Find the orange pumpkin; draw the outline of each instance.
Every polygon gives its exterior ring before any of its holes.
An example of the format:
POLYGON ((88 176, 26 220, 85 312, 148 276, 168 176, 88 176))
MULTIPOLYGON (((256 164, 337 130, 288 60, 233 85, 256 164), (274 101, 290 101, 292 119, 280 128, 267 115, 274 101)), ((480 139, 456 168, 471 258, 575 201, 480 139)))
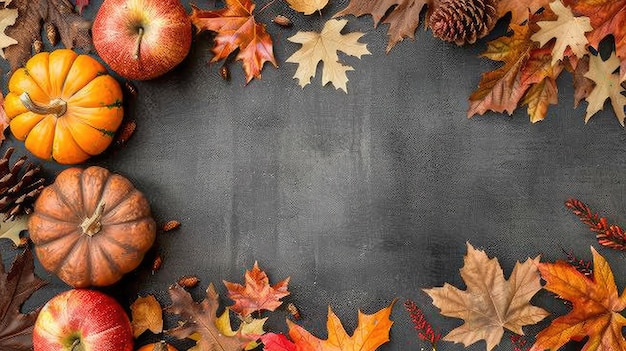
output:
POLYGON ((9 81, 9 92, 5 98, 4 107, 10 122, 11 133, 19 140, 25 141, 25 147, 34 155, 43 159, 52 159, 62 164, 73 164, 83 162, 91 156, 102 153, 110 144, 123 118, 122 93, 120 85, 112 76, 108 75, 105 67, 93 58, 86 55, 79 55, 71 50, 59 49, 50 53, 44 52, 35 55, 27 61, 26 65, 13 73, 9 81))
POLYGON ((139 348, 137 351, 178 351, 175 347, 163 341, 159 342, 153 343, 147 344, 139 348))
POLYGON ((147 199, 124 177, 97 166, 93 166, 84 170, 73 167, 65 170, 58 175, 53 184, 43 189, 35 203, 33 212, 28 221, 28 229, 39 260, 45 269, 54 273, 62 280, 73 287, 106 286, 115 283, 126 273, 136 268, 141 262, 145 254, 154 242, 156 233, 156 224, 151 215, 147 199))

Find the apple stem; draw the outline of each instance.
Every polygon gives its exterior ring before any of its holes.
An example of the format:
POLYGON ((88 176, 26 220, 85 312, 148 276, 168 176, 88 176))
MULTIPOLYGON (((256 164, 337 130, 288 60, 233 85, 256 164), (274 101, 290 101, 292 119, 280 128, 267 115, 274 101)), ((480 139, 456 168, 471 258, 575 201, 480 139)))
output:
POLYGON ((75 339, 71 346, 70 351, 79 351, 83 349, 81 348, 83 347, 79 346, 81 342, 80 339, 75 339))
POLYGON ((30 111, 39 114, 53 114, 59 117, 63 115, 67 110, 67 103, 63 100, 58 98, 50 101, 48 105, 36 103, 32 100, 27 92, 23 92, 20 96, 20 100, 24 106, 30 111))
POLYGON ((136 42, 135 49, 133 57, 135 60, 139 59, 140 50, 141 42, 142 38, 144 34, 144 29, 143 27, 139 27, 138 30, 138 36, 136 42))
POLYGON ((105 205, 105 202, 101 200, 97 206, 93 214, 82 222, 80 226, 84 234, 89 235, 87 236, 92 236, 96 234, 101 230, 102 226, 101 220, 105 205))

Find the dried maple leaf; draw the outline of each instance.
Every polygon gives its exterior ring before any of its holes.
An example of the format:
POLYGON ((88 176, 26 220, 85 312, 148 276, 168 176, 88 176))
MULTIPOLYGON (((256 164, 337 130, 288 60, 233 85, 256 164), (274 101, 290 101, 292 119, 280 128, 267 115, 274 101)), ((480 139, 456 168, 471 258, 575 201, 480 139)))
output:
POLYGON ((520 102, 520 105, 528 105, 527 112, 532 123, 543 120, 547 114, 549 104, 557 104, 557 94, 558 92, 556 80, 563 69, 563 65, 559 63, 553 65, 551 61, 553 57, 550 48, 544 49, 536 49, 531 51, 529 59, 521 70, 521 75, 520 80, 525 85, 530 85, 520 102))
POLYGON ((182 287, 176 284, 169 288, 169 292, 172 304, 165 309, 166 312, 179 315, 181 319, 181 324, 174 328, 166 332, 180 339, 187 338, 197 333, 200 337, 195 346, 196 350, 201 351, 211 351, 215 350, 230 351, 239 351, 244 350, 247 344, 255 339, 238 333, 233 336, 228 336, 222 333, 217 326, 217 317, 216 313, 219 306, 218 295, 212 283, 209 285, 206 291, 206 298, 199 303, 194 302, 190 294, 182 287))
POLYGON ((340 351, 347 350, 374 351, 380 346, 389 341, 389 332, 394 322, 389 319, 395 300, 390 305, 380 310, 373 314, 365 314, 360 311, 358 313, 358 324, 352 336, 348 335, 339 319, 329 306, 327 323, 328 335, 326 340, 319 339, 311 334, 302 327, 287 319, 291 342, 281 335, 270 333, 264 335, 260 338, 264 344, 264 350, 271 351, 297 350, 300 351, 340 351))
POLYGON ((273 53, 273 46, 271 37, 266 31, 264 24, 257 23, 253 14, 255 4, 249 0, 226 0, 226 8, 218 10, 201 10, 192 5, 191 21, 199 31, 209 30, 217 33, 214 39, 214 45, 212 49, 214 56, 210 62, 216 62, 227 59, 231 53, 238 49, 237 60, 241 60, 247 83, 254 78, 260 79, 263 66, 265 62, 270 62, 277 68, 277 63, 273 53))
POLYGON ((589 18, 584 16, 580 17, 575 17, 569 8, 566 8, 560 0, 551 3, 550 7, 554 13, 558 16, 556 21, 538 21, 537 24, 541 29, 532 35, 531 39, 539 42, 542 47, 548 42, 554 38, 556 39, 552 52, 552 66, 559 60, 563 59, 568 46, 575 55, 580 58, 587 53, 587 46, 588 42, 585 33, 592 30, 589 18))
POLYGON ((0 221, 0 238, 4 238, 12 240, 15 246, 19 246, 21 243, 20 233, 28 229, 28 216, 21 216, 11 221, 6 221, 4 222, 0 221))
POLYGON ((327 5, 329 0, 287 0, 290 7, 296 11, 304 13, 305 15, 309 15, 317 11, 320 11, 327 5))
POLYGON ((222 281, 228 290, 228 297, 236 303, 229 309, 245 317, 256 311, 266 310, 273 311, 283 303, 279 300, 289 294, 288 287, 289 277, 270 287, 268 275, 260 269, 256 261, 253 267, 250 271, 245 271, 245 286, 240 284, 222 281))
POLYGON ((554 0, 529 0, 525 1, 515 0, 500 0, 498 3, 498 16, 501 17, 505 16, 509 11, 512 14, 511 23, 516 24, 521 24, 529 19, 529 14, 533 14, 537 13, 541 9, 547 7, 548 4, 554 0))
POLYGON ((22 66, 31 55, 32 44, 36 40, 42 40, 41 36, 42 22, 54 25, 58 30, 62 44, 68 49, 77 48, 87 52, 93 48, 90 34, 91 22, 85 19, 73 11, 73 5, 67 0, 13 0, 11 6, 17 8, 19 15, 17 22, 6 30, 6 34, 16 39, 19 43, 6 48, 4 52, 12 70, 22 66))
POLYGON ((130 306, 132 318, 132 323, 133 333, 135 338, 139 337, 144 331, 149 330, 153 333, 158 334, 163 331, 163 319, 161 306, 153 295, 148 294, 144 297, 137 298, 130 306))
POLYGON ((441 314, 446 316, 464 319, 465 323, 451 331, 442 339, 447 341, 460 342, 468 346, 480 340, 485 340, 487 350, 493 349, 500 341, 504 333, 504 328, 508 329, 517 334, 523 335, 522 326, 536 323, 545 318, 548 314, 545 310, 531 305, 530 300, 541 288, 539 272, 536 268, 540 258, 529 259, 522 263, 517 262, 508 281, 505 279, 497 258, 489 259, 484 251, 475 249, 471 244, 467 243, 468 251, 464 259, 464 265, 460 273, 467 287, 466 292, 446 283, 444 286, 424 290, 433 300, 433 304, 441 310, 441 314))
POLYGON ((583 99, 587 98, 595 86, 595 83, 590 79, 585 76, 589 69, 589 55, 585 55, 578 61, 576 67, 572 71, 573 76, 574 96, 574 107, 576 108, 583 99))
POLYGON ((615 44, 616 53, 621 63, 620 73, 622 82, 626 80, 626 0, 564 0, 565 4, 571 7, 573 12, 577 14, 586 16, 591 19, 591 26, 595 29, 586 35, 590 43, 593 47, 597 48, 602 40, 609 35, 613 35, 615 44))
POLYGON ((528 60, 532 51, 538 45, 530 39, 532 33, 528 25, 521 25, 511 24, 512 35, 500 37, 488 43, 486 52, 482 56, 498 61, 503 61, 504 65, 498 69, 483 74, 477 90, 469 96, 470 106, 466 116, 470 117, 476 114, 483 114, 489 110, 497 112, 506 112, 512 114, 529 86, 521 84, 520 72, 528 60))
POLYGON ((340 89, 347 93, 347 89, 346 84, 348 80, 346 72, 354 69, 350 66, 340 63, 337 53, 339 51, 351 56, 359 58, 363 55, 370 54, 365 43, 357 42, 364 33, 354 32, 345 35, 340 33, 343 28, 346 24, 348 20, 338 20, 332 19, 326 22, 321 32, 299 32, 287 39, 292 42, 302 44, 302 47, 287 59, 286 62, 297 63, 298 67, 294 76, 302 87, 310 83, 311 78, 315 76, 317 66, 321 60, 323 63, 322 78, 322 85, 326 85, 329 81, 338 89, 340 89))
POLYGON ((1 48, 0 55, 2 58, 6 58, 4 51, 4 49, 10 46, 19 43, 15 39, 5 34, 5 31, 7 27, 14 25, 18 16, 18 12, 16 9, 12 9, 2 8, 0 11, 0 50, 1 48))
POLYGON ((399 42, 406 38, 414 39, 414 34, 420 22, 420 14, 423 8, 428 5, 429 11, 438 0, 381 0, 377 1, 367 0, 350 0, 348 6, 344 9, 337 13, 334 17, 339 17, 347 15, 353 15, 358 17, 368 14, 373 17, 374 25, 376 27, 381 23, 390 25, 387 34, 389 38, 386 50, 387 53, 399 42))
POLYGON ((624 110, 626 103, 626 96, 623 95, 624 90, 620 83, 619 75, 614 73, 618 68, 620 63, 614 52, 605 62, 599 55, 591 55, 589 61, 589 71, 583 76, 595 82, 595 86, 586 99, 588 103, 585 119, 585 123, 596 113, 603 109, 606 99, 610 99, 613 109, 620 124, 624 127, 624 121, 626 117, 624 110))
POLYGON ((588 278, 565 260, 554 263, 540 263, 538 267, 542 277, 546 282, 545 289, 572 303, 572 309, 567 315, 558 317, 546 328, 537 335, 536 341, 531 350, 536 351, 548 349, 555 350, 566 344, 570 340, 581 340, 585 337, 589 337, 583 349, 590 351, 626 350, 626 341, 622 333, 622 328, 626 326, 626 318, 619 313, 626 308, 626 293, 619 296, 612 271, 606 260, 592 246, 593 262, 593 279, 588 278))
POLYGON ((33 271, 34 267, 32 252, 28 249, 17 255, 8 273, 5 270, 4 266, 0 260, 0 350, 7 351, 20 351, 32 350, 32 330, 39 311, 40 310, 36 310, 23 315, 20 311, 20 307, 29 297, 34 292, 47 283, 34 275, 33 271))
MULTIPOLYGON (((233 330, 232 327, 230 317, 229 308, 226 308, 222 315, 217 318, 216 325, 220 332, 227 336, 235 336, 238 334, 245 336, 249 336, 254 339, 257 338, 265 333, 263 329, 265 321, 269 318, 252 318, 249 320, 245 320, 241 322, 237 330, 233 330)), ((245 350, 251 350, 255 348, 260 344, 256 341, 251 341, 246 345, 245 350)))

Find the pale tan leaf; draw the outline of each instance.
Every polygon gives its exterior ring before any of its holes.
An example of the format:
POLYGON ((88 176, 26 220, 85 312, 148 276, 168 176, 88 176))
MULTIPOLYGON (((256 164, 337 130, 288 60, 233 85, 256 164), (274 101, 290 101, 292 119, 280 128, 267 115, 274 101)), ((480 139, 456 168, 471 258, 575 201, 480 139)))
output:
POLYGON ((290 7, 296 11, 304 13, 305 15, 309 15, 317 11, 320 11, 328 4, 329 0, 287 0, 290 7))
POLYGON ((484 251, 476 250, 471 244, 467 243, 468 252, 464 259, 465 263, 460 272, 468 290, 462 291, 447 283, 443 286, 424 290, 433 300, 433 304, 439 308, 442 315, 463 319, 465 323, 453 330, 445 336, 444 340, 463 343, 466 347, 480 340, 485 340, 487 350, 493 349, 500 341, 504 333, 505 328, 518 334, 523 334, 522 327, 526 325, 535 324, 546 317, 548 313, 542 309, 531 305, 530 300, 541 288, 539 272, 537 268, 540 258, 528 259, 523 263, 517 263, 514 268, 508 281, 504 277, 500 264, 496 258, 489 259, 484 251))
POLYGON ((340 51, 348 55, 359 58, 363 55, 370 54, 365 44, 358 41, 364 33, 355 32, 346 34, 345 35, 340 33, 348 21, 331 19, 325 23, 324 27, 320 33, 314 32, 299 32, 287 39, 292 42, 302 44, 302 47, 287 59, 287 62, 299 64, 294 77, 298 80, 300 85, 303 87, 310 83, 311 78, 315 76, 317 66, 320 61, 323 62, 322 81, 322 86, 330 82, 338 89, 340 89, 347 93, 347 89, 346 84, 348 80, 346 72, 354 69, 350 66, 347 66, 340 62, 337 54, 340 51))
POLYGON ((617 118, 623 127, 626 116, 624 110, 626 103, 626 97, 623 93, 626 91, 621 87, 619 74, 614 73, 620 66, 620 62, 614 52, 610 57, 605 61, 598 55, 591 55, 589 62, 589 71, 583 76, 592 80, 596 85, 586 99, 588 103, 585 119, 585 123, 596 113, 603 109, 604 103, 609 98, 617 118))
POLYGON ((4 222, 0 221, 0 238, 4 238, 12 240, 15 245, 19 246, 21 242, 19 236, 21 232, 28 229, 28 216, 21 216, 11 221, 4 222))
POLYGON ((18 16, 18 9, 10 9, 4 8, 0 10, 0 50, 0 55, 3 58, 7 58, 5 57, 4 48, 5 48, 18 43, 18 41, 11 37, 5 34, 5 29, 10 26, 14 25, 18 16))
MULTIPOLYGON (((248 321, 241 321, 238 329, 233 331, 230 318, 229 308, 226 308, 224 312, 217 319, 215 323, 220 332, 227 336, 236 336, 239 332, 242 335, 259 336, 265 333, 263 329, 265 321, 269 318, 252 318, 248 321)), ((246 345, 245 350, 251 350, 255 348, 260 344, 256 341, 251 341, 246 345)))
POLYGON ((557 38, 552 51, 552 65, 556 64, 558 60, 563 60, 567 47, 571 48, 572 53, 579 58, 588 53, 586 48, 588 43, 585 33, 593 30, 589 18, 584 16, 578 17, 574 17, 571 9, 564 6, 561 0, 557 0, 550 4, 551 9, 558 17, 556 21, 541 21, 537 22, 541 29, 536 33, 532 35, 531 39, 538 42, 543 46, 553 38, 557 38))
POLYGON ((162 307, 153 295, 148 294, 144 297, 137 298, 131 305, 132 323, 133 332, 135 339, 148 329, 155 334, 160 334, 163 330, 163 326, 162 307))

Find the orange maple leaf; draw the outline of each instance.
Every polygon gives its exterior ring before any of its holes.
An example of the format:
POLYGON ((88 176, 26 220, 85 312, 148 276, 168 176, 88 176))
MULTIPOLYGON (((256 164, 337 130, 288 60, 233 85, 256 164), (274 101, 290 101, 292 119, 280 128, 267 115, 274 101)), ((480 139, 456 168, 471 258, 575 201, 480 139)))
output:
POLYGON ((555 263, 539 263, 538 268, 542 277, 546 282, 545 289, 572 303, 572 309, 567 315, 556 318, 550 325, 539 333, 531 351, 538 351, 547 349, 556 350, 571 340, 581 340, 585 337, 589 337, 583 349, 589 351, 626 350, 626 341, 622 333, 622 328, 626 326, 626 318, 619 313, 626 308, 626 293, 619 296, 612 271, 606 260, 592 246, 593 262, 593 278, 590 279, 577 270, 574 266, 564 261, 559 261, 555 263))
POLYGON ((214 56, 210 62, 217 62, 226 58, 238 48, 237 60, 241 60, 246 77, 246 84, 254 78, 261 79, 261 71, 265 62, 270 62, 277 68, 277 63, 273 53, 273 46, 271 37, 267 32, 264 24, 257 23, 253 14, 255 4, 249 0, 226 0, 226 8, 215 10, 202 10, 192 5, 191 21, 199 31, 209 30, 217 33, 212 50, 214 56))
POLYGON ((621 62, 620 73, 621 81, 626 80, 626 0, 564 0, 565 5, 570 7, 575 14, 580 15, 584 15, 590 18, 593 31, 586 34, 590 44, 594 47, 598 48, 600 41, 609 35, 613 35, 615 43, 616 53, 621 62))
POLYGON ((240 284, 222 281, 228 290, 228 297, 234 301, 236 305, 230 306, 231 310, 245 317, 256 311, 266 310, 273 311, 283 303, 279 300, 291 293, 287 289, 289 277, 270 287, 268 275, 260 269, 256 261, 253 268, 245 273, 245 286, 240 284))
POLYGON ((298 351, 339 351, 348 350, 371 351, 375 350, 383 344, 389 341, 389 333, 393 322, 389 319, 395 300, 388 307, 384 308, 373 314, 365 314, 360 311, 358 313, 358 326, 351 337, 347 334, 340 320, 329 306, 327 324, 328 334, 328 338, 324 340, 319 339, 311 334, 302 327, 289 320, 287 322, 289 329, 289 335, 295 344, 298 351))

